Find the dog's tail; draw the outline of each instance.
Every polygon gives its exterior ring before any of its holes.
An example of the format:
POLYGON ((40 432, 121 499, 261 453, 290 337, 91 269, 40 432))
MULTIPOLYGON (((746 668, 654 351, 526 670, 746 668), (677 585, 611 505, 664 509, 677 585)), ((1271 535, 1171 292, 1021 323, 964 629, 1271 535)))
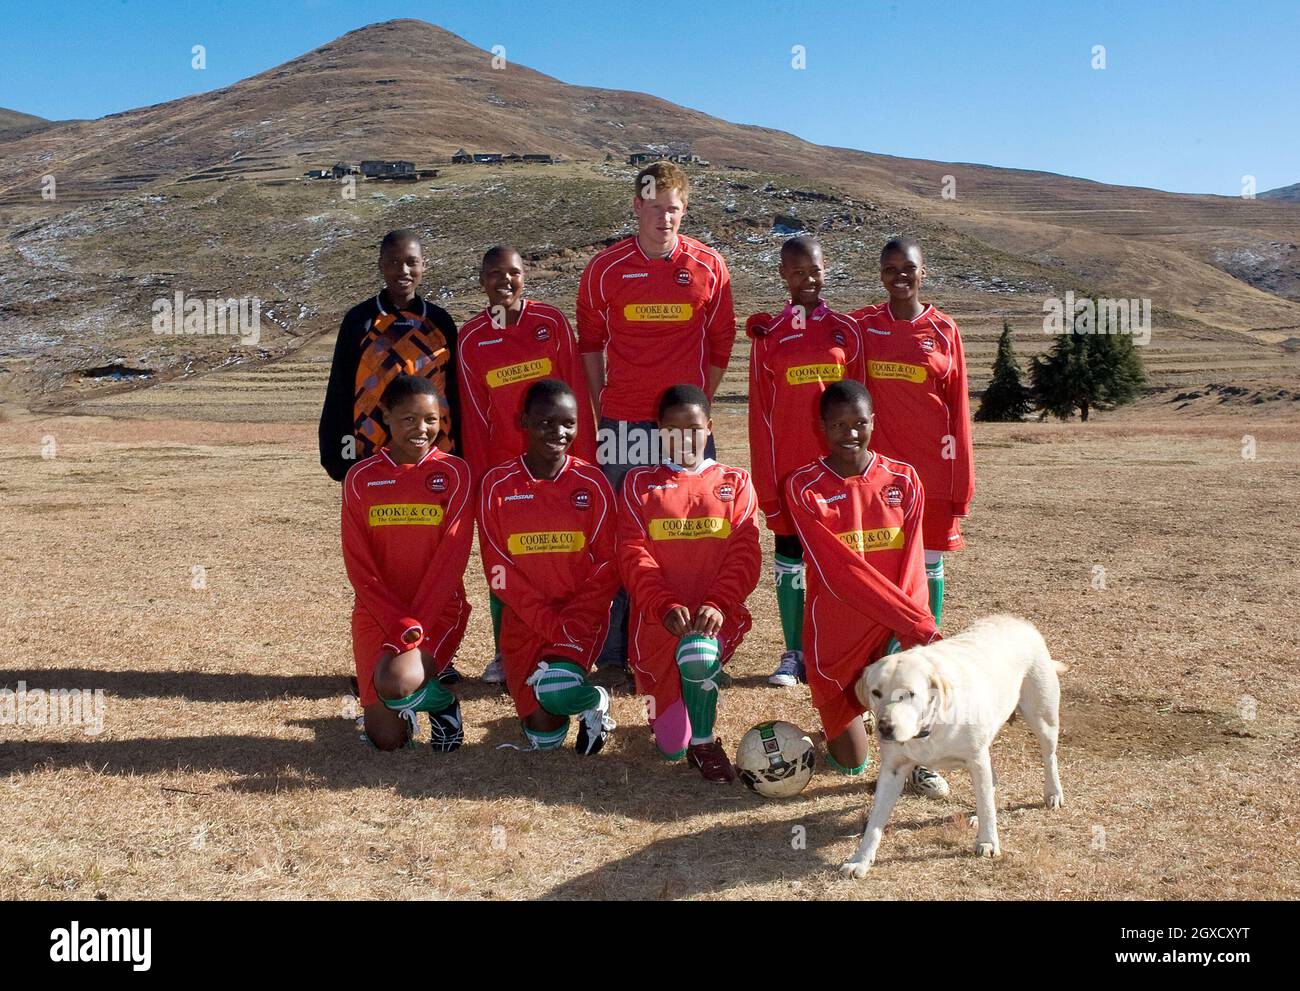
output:
POLYGON ((1026 627, 1033 638, 1035 646, 1041 650, 1040 659, 1046 659, 1052 666, 1054 670, 1058 675, 1066 673, 1070 670, 1070 666, 1053 657, 1041 632, 1033 624, 1023 619, 1017 620, 1026 627))

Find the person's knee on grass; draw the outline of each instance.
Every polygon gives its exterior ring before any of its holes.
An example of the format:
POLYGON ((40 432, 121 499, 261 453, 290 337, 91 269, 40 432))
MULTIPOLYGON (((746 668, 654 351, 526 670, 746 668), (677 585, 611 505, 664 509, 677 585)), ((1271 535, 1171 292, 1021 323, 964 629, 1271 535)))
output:
POLYGON ((397 712, 388 708, 382 701, 363 708, 365 738, 378 750, 388 752, 400 749, 410 741, 412 730, 412 723, 397 712))
MULTIPOLYGON (((456 697, 438 680, 433 658, 417 648, 398 654, 386 654, 375 667, 374 685, 382 706, 392 712, 407 732, 406 740, 415 734, 415 713, 424 712, 429 714, 434 748, 441 751, 451 751, 458 747, 463 738, 463 731, 456 697)), ((395 728, 390 733, 387 719, 376 723, 386 741, 396 734, 395 728)), ((374 736, 369 733, 370 719, 366 729, 374 743, 374 736)), ((382 745, 379 749, 396 749, 382 745)))
POLYGON ((591 684, 585 670, 579 665, 563 657, 551 655, 542 659, 527 683, 532 686, 540 709, 531 715, 532 725, 525 719, 525 731, 533 745, 540 749, 550 749, 561 746, 566 740, 570 716, 579 717, 577 747, 579 754, 588 755, 599 751, 616 724, 609 715, 610 699, 607 691, 591 684))

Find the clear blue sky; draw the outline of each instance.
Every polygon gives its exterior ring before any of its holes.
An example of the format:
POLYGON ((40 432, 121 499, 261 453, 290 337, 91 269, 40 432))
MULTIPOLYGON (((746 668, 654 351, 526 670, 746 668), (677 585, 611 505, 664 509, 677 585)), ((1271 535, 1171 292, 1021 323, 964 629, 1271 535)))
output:
POLYGON ((178 3, 167 0, 5 0, 0 38, 0 106, 52 118, 94 117, 224 86, 290 59, 366 23, 412 16, 443 26, 483 48, 504 44, 509 58, 571 83, 643 91, 730 120, 779 128, 816 142, 903 156, 1047 170, 1104 181, 1189 192, 1239 195, 1243 174, 1255 175, 1259 191, 1300 181, 1300 1, 1266 0, 1250 3, 1011 0, 1002 3, 877 0, 844 3, 703 0, 690 5, 613 0, 501 0, 401 3, 372 0, 218 0, 178 3), (207 46, 207 70, 189 67, 194 43, 207 46), (791 70, 791 47, 806 46, 807 69, 791 70), (1106 69, 1091 69, 1093 45, 1106 46, 1106 69))

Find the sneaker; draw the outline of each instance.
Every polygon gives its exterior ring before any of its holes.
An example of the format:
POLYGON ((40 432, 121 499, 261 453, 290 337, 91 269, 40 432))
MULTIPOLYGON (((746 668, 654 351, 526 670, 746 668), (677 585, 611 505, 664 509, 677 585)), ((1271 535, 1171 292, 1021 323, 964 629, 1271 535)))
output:
POLYGON ((948 783, 942 776, 931 770, 922 766, 918 765, 913 770, 910 776, 909 783, 913 790, 926 797, 938 799, 948 797, 950 791, 948 783))
POLYGON ((734 684, 734 680, 731 675, 727 672, 725 668, 722 668, 714 680, 719 690, 723 690, 731 688, 734 684))
POLYGON ((481 679, 484 683, 496 685, 504 684, 506 680, 502 658, 499 652, 486 667, 481 675, 481 679))
POLYGON ((782 687, 792 687, 801 682, 806 682, 806 678, 802 651, 790 650, 782 654, 777 670, 768 679, 769 684, 782 687))
POLYGON ((403 745, 403 749, 408 748, 414 745, 418 731, 418 725, 415 713, 412 711, 401 711, 400 716, 407 725, 407 737, 406 741, 403 745))
POLYGON ((464 730, 460 703, 458 699, 440 713, 428 712, 431 730, 431 746, 435 752, 448 753, 458 749, 464 741, 464 730))
POLYGON ((449 663, 438 673, 438 679, 441 684, 446 685, 454 684, 462 680, 462 676, 455 667, 453 663, 449 663))
POLYGON ((690 745, 687 750, 687 760, 690 765, 699 769, 703 778, 709 782, 726 784, 736 781, 736 772, 719 739, 715 738, 712 742, 690 745))
POLYGON ((575 747, 577 753, 584 756, 594 754, 600 751, 617 725, 614 719, 609 715, 610 697, 606 689, 598 687, 599 699, 597 705, 579 715, 579 719, 575 747))

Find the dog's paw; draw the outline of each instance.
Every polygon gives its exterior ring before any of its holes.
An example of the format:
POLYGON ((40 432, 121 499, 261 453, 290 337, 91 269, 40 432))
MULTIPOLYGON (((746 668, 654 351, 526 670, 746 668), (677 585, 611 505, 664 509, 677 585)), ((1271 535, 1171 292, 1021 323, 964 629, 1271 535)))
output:
POLYGON ((974 850, 976 855, 983 858, 992 858, 1000 856, 1000 845, 996 842, 976 842, 974 850))
POLYGON ((845 878, 862 879, 866 877, 871 866, 871 862, 864 862, 852 860, 844 863, 840 866, 840 875, 845 878))
POLYGON ((968 825, 972 828, 977 828, 979 823, 978 813, 970 813, 968 820, 968 825))
POLYGON ((1064 804, 1064 798, 1062 793, 1058 791, 1046 793, 1044 798, 1045 806, 1050 809, 1060 809, 1064 804))

